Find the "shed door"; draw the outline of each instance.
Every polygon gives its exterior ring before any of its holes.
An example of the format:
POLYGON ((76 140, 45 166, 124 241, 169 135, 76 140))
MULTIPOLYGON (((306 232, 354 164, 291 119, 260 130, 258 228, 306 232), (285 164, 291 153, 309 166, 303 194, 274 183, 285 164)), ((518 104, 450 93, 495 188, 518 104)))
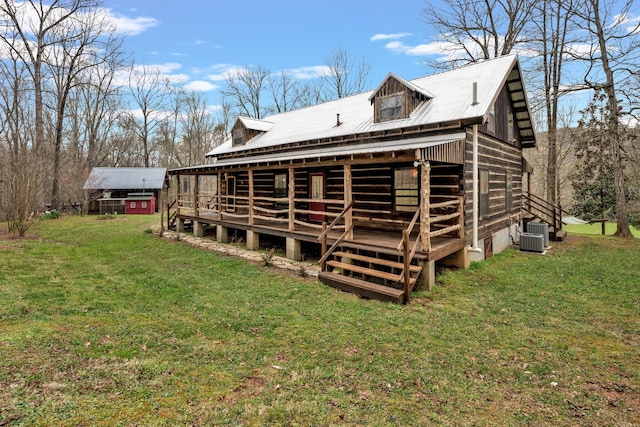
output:
POLYGON ((325 197, 325 173, 312 173, 309 175, 310 187, 310 197, 311 201, 309 210, 314 212, 309 214, 309 220, 315 222, 325 222, 325 215, 322 213, 325 212, 325 203, 322 201, 325 197))

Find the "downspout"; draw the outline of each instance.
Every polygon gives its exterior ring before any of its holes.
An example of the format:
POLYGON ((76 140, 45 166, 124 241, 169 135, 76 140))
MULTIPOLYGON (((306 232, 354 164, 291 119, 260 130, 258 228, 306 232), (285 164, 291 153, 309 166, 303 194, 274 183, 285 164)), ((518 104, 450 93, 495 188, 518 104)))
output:
MULTIPOLYGON (((472 246, 467 249, 471 252, 481 253, 482 249, 478 247, 478 234, 479 192, 478 153, 478 124, 473 124, 473 139, 472 144, 473 148, 472 153, 472 165, 473 171, 472 182, 473 218, 473 235, 472 246)), ((476 82, 474 84, 474 94, 475 92, 476 82)))

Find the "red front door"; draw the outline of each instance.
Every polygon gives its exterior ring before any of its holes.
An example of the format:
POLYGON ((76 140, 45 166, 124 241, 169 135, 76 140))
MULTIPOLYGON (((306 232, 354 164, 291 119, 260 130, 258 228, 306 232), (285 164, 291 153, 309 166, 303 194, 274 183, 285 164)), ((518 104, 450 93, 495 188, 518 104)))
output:
POLYGON ((309 185, 310 193, 310 197, 311 201, 309 210, 314 212, 309 214, 309 220, 315 222, 325 222, 325 205, 324 201, 325 195, 325 173, 312 173, 309 175, 310 187, 309 185))

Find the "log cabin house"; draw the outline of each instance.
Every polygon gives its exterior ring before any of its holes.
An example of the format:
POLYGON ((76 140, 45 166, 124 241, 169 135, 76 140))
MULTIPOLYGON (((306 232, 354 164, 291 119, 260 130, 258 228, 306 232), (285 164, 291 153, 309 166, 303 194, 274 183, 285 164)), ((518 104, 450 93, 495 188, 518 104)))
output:
POLYGON ((259 249, 262 236, 284 238, 287 258, 300 259, 302 246, 317 245, 321 270, 319 279, 328 285, 368 297, 401 303, 409 301, 411 290, 417 285, 432 287, 437 262, 467 268, 472 260, 484 259, 510 246, 509 234, 522 218, 523 176, 526 166, 522 154, 523 148, 535 146, 536 141, 518 57, 508 56, 409 81, 391 73, 373 91, 261 119, 238 117, 232 129, 230 139, 207 154, 206 164, 169 171, 173 195, 168 199, 169 219, 181 231, 190 222, 196 235, 202 235, 205 227, 215 229, 216 240, 227 243, 233 233, 243 232, 249 249, 259 249))

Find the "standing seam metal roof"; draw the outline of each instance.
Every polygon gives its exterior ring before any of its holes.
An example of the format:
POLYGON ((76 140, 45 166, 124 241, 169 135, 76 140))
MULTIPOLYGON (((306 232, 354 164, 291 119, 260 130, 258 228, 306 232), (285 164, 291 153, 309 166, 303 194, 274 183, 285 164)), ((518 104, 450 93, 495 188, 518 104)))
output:
POLYGON ((518 64, 517 56, 511 55, 412 80, 411 84, 427 93, 432 94, 433 98, 421 104, 408 118, 378 123, 374 123, 373 107, 370 101, 372 91, 301 109, 266 117, 264 121, 272 125, 269 130, 253 138, 240 146, 233 146, 230 139, 208 153, 206 157, 211 157, 254 149, 271 147, 303 141, 382 131, 424 125, 455 121, 484 120, 511 72, 518 64), (473 103, 473 82, 477 83, 477 104, 473 103), (336 125, 336 114, 340 114, 341 125, 336 125))
POLYGON ((148 168, 126 167, 122 168, 94 167, 82 188, 95 190, 106 189, 112 190, 125 189, 150 189, 148 190, 160 189, 163 187, 166 174, 166 168, 148 168))

